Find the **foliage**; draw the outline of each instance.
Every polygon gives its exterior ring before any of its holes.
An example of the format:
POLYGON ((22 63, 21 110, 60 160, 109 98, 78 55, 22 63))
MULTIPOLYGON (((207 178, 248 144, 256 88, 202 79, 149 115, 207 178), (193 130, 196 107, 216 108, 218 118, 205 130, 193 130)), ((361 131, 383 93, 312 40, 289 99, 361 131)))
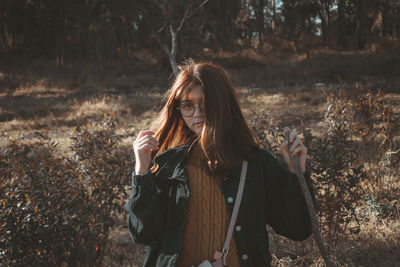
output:
POLYGON ((131 171, 131 159, 127 151, 116 151, 116 137, 113 132, 113 127, 116 122, 113 117, 106 117, 104 123, 100 125, 93 124, 82 128, 77 128, 75 134, 71 137, 73 141, 71 148, 73 156, 69 157, 59 155, 55 152, 57 145, 48 135, 37 132, 38 141, 32 144, 26 144, 15 140, 0 152, 0 193, 0 261, 7 266, 12 265, 21 266, 32 265, 49 266, 66 264, 70 266, 82 265, 91 266, 101 262, 107 244, 108 232, 113 223, 113 215, 122 212, 122 201, 127 197, 125 187, 129 182, 129 175, 131 171))
POLYGON ((269 117, 267 112, 265 110, 261 110, 261 111, 253 113, 250 120, 250 125, 256 135, 256 143, 261 146, 266 148, 274 154, 279 154, 279 145, 284 139, 284 135, 282 134, 283 130, 278 126, 274 126, 273 120, 269 117))
POLYGON ((329 127, 325 136, 314 138, 310 145, 310 152, 312 156, 312 168, 315 175, 318 204, 319 218, 323 229, 329 240, 334 241, 347 234, 349 229, 352 233, 359 233, 358 217, 355 209, 361 205, 360 201, 365 193, 361 185, 367 179, 367 174, 363 163, 357 163, 358 153, 354 145, 350 128, 352 110, 341 90, 338 95, 330 95, 327 97, 328 107, 325 117, 328 127, 329 127), (356 225, 348 229, 348 226, 355 221, 356 225))
POLYGON ((355 135, 360 137, 364 147, 372 147, 372 155, 368 155, 368 158, 364 156, 364 160, 375 159, 375 163, 379 164, 382 161, 387 162, 387 166, 394 166, 399 163, 399 154, 393 151, 395 148, 394 138, 400 130, 400 125, 395 122, 399 119, 393 111, 391 106, 385 104, 383 98, 382 93, 379 89, 377 93, 368 92, 367 94, 358 96, 357 101, 354 105, 355 110, 353 115, 355 122, 353 123, 355 135))
POLYGON ((201 51, 194 47, 211 47, 229 49, 236 48, 238 44, 262 48, 263 36, 276 36, 296 43, 297 48, 309 50, 313 39, 321 40, 324 45, 335 47, 336 42, 343 48, 364 48, 368 42, 386 35, 394 38, 399 31, 400 3, 394 0, 365 1, 345 0, 296 0, 270 1, 218 0, 208 1, 199 12, 199 16, 190 16, 195 7, 205 2, 200 0, 180 1, 175 0, 167 1, 122 0, 114 1, 78 1, 4 0, 0 12, 0 52, 9 54, 18 53, 37 56, 56 58, 59 64, 81 58, 100 60, 111 56, 124 57, 141 45, 155 50, 160 49, 154 39, 155 35, 165 45, 170 43, 170 28, 183 28, 177 40, 180 45, 178 58, 198 56, 201 51))
MULTIPOLYGON (((307 147, 310 158, 308 162, 314 182, 317 208, 321 227, 324 236, 333 244, 349 233, 357 234, 360 230, 359 219, 362 215, 357 211, 361 208, 380 211, 384 214, 396 214, 396 204, 392 200, 396 199, 396 191, 382 195, 382 191, 377 198, 367 190, 370 179, 365 164, 373 156, 365 153, 366 147, 370 147, 370 137, 376 138, 380 134, 386 137, 376 147, 376 158, 388 160, 385 156, 393 150, 394 137, 398 132, 398 127, 395 122, 399 119, 392 111, 391 107, 384 102, 380 90, 375 96, 370 92, 365 95, 360 95, 355 102, 345 96, 342 90, 338 93, 327 95, 327 110, 325 116, 326 131, 321 137, 313 136, 311 131, 301 125, 301 131, 304 136, 303 141, 307 147)), ((265 112, 263 111, 252 114, 250 123, 257 136, 258 143, 275 153, 279 153, 279 145, 284 141, 283 127, 274 123, 265 112)), ((391 170, 398 163, 398 159, 393 156, 383 170, 391 170)))

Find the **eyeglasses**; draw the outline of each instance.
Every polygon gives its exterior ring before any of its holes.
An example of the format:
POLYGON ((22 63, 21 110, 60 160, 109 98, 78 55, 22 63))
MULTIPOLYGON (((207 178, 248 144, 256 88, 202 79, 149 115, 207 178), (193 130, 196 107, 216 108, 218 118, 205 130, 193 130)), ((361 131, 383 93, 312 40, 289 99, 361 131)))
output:
POLYGON ((181 103, 177 109, 179 110, 182 115, 186 117, 190 117, 194 115, 195 111, 195 107, 197 106, 202 113, 203 113, 204 109, 204 103, 202 102, 196 105, 192 104, 191 102, 184 101, 186 102, 181 103))

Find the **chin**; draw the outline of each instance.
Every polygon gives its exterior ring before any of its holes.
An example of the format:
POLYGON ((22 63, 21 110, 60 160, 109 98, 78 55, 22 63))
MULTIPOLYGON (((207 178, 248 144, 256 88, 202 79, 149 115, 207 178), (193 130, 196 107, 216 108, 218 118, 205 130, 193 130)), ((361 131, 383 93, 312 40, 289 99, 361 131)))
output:
POLYGON ((194 127, 190 129, 197 135, 200 135, 202 131, 202 128, 194 127))
POLYGON ((200 135, 202 131, 203 130, 201 130, 195 129, 197 130, 193 130, 193 131, 196 135, 200 135))

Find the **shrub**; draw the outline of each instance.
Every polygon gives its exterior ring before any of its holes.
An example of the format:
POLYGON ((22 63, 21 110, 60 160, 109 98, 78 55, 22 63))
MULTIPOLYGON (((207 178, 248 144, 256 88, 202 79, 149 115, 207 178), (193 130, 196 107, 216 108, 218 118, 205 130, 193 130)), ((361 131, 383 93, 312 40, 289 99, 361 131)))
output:
POLYGON ((348 234, 348 230, 353 233, 359 233, 358 215, 356 212, 356 208, 361 206, 361 202, 364 194, 363 183, 367 179, 367 174, 363 163, 358 163, 356 159, 360 156, 355 146, 350 126, 352 122, 352 106, 344 95, 342 90, 337 95, 332 94, 327 97, 328 108, 325 116, 325 120, 328 126, 327 132, 321 137, 314 137, 309 145, 312 158, 312 168, 317 189, 316 194, 318 201, 318 210, 321 227, 324 231, 326 237, 332 242, 336 241, 341 237, 348 234))
MULTIPOLYGON (((384 102, 382 94, 380 90, 376 93, 368 92, 367 94, 358 96, 356 101, 353 106, 353 127, 354 135, 361 138, 362 142, 359 148, 363 152, 362 155, 367 155, 363 157, 363 161, 369 161, 372 159, 374 163, 379 165, 382 161, 386 162, 388 166, 392 167, 398 165, 400 157, 399 158, 399 153, 393 151, 396 149, 394 139, 396 135, 400 132, 400 126, 397 122, 399 121, 399 116, 394 113, 391 106, 384 102)), ((351 105, 352 101, 347 100, 351 105)))
MULTIPOLYGON (((332 246, 350 233, 357 234, 360 230, 359 220, 365 216, 361 211, 365 211, 379 217, 398 216, 399 212, 398 196, 399 192, 395 178, 396 169, 399 163, 399 154, 394 139, 399 132, 399 117, 392 110, 391 106, 384 101, 380 90, 375 94, 370 92, 358 96, 353 100, 347 97, 341 89, 337 94, 327 95, 327 109, 324 120, 327 130, 318 136, 314 136, 310 129, 306 129, 302 124, 300 132, 304 134, 303 142, 307 146, 309 158, 308 162, 315 188, 316 202, 322 233, 332 246), (369 177, 378 177, 374 181, 369 177)), ((265 112, 252 113, 250 123, 257 136, 258 143, 271 151, 275 154, 279 154, 279 144, 284 141, 283 130, 283 125, 276 125, 265 112)))
POLYGON ((107 240, 109 230, 113 225, 113 215, 124 213, 123 204, 126 199, 127 195, 125 187, 130 184, 130 175, 132 172, 132 160, 127 150, 117 150, 115 146, 117 142, 117 137, 114 133, 114 129, 116 122, 113 116, 104 118, 106 119, 100 124, 92 123, 84 128, 76 127, 76 133, 72 138, 73 142, 71 148, 78 170, 81 176, 81 181, 85 188, 90 202, 94 204, 91 214, 96 222, 91 229, 100 239, 97 249, 101 249, 101 255, 103 255, 107 240))
MULTIPOLYGON (((347 225, 354 221, 357 222, 356 209, 363 195, 363 191, 360 184, 367 177, 363 165, 354 166, 355 159, 357 158, 357 154, 351 142, 349 126, 350 122, 348 112, 350 108, 344 100, 342 95, 338 96, 330 96, 327 98, 329 107, 325 117, 326 122, 329 127, 328 131, 321 137, 313 136, 311 130, 306 130, 302 124, 301 131, 304 136, 303 141, 309 150, 308 154, 311 159, 306 162, 310 165, 307 168, 311 169, 312 177, 314 181, 317 209, 319 216, 321 227, 325 236, 332 241, 342 235, 347 228, 347 225)), ((275 125, 264 112, 252 114, 250 123, 257 136, 258 143, 276 154, 279 152, 279 144, 284 141, 283 129, 284 125, 275 125)), ((358 229, 355 227, 352 231, 357 233, 358 229)))
POLYGON ((371 176, 369 184, 371 188, 369 194, 364 197, 365 201, 364 206, 366 212, 375 217, 398 217, 400 210, 399 199, 400 191, 398 186, 400 181, 398 174, 400 162, 400 147, 396 144, 395 137, 400 133, 399 114, 394 113, 392 107, 384 101, 381 91, 375 93, 369 92, 364 95, 360 95, 354 103, 353 125, 354 135, 359 136, 361 140, 357 147, 360 152, 360 160, 369 163, 369 172, 371 176))
POLYGON ((15 140, 0 152, 0 260, 4 265, 27 266, 49 266, 66 264, 70 266, 80 265, 85 266, 92 266, 101 262, 106 246, 109 227, 113 224, 112 214, 122 212, 122 202, 126 195, 125 185, 129 184, 131 169, 131 160, 128 152, 116 150, 116 136, 112 135, 115 121, 112 117, 107 117, 104 124, 96 129, 94 124, 76 130, 71 148, 73 153, 73 157, 61 156, 55 152, 57 144, 44 134, 37 133, 38 141, 28 145, 15 140))

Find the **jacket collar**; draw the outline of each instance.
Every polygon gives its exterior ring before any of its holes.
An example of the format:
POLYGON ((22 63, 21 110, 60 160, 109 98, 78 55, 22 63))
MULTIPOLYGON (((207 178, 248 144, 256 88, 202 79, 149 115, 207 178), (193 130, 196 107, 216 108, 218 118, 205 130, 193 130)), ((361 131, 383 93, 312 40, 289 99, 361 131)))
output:
POLYGON ((176 180, 183 183, 187 183, 188 176, 186 172, 186 165, 188 153, 191 147, 194 143, 195 139, 190 139, 186 144, 166 150, 155 158, 154 157, 154 161, 159 167, 155 174, 156 177, 171 180, 176 180))
MULTIPOLYGON (((193 144, 195 143, 196 139, 191 139, 185 144, 177 147, 171 148, 163 152, 155 158, 154 157, 154 162, 159 166, 158 170, 155 172, 155 176, 158 178, 170 180, 175 180, 182 183, 188 183, 188 176, 186 168, 187 158, 188 160, 188 154, 193 144)), ((228 178, 240 179, 241 165, 226 172, 224 176, 228 178)))

